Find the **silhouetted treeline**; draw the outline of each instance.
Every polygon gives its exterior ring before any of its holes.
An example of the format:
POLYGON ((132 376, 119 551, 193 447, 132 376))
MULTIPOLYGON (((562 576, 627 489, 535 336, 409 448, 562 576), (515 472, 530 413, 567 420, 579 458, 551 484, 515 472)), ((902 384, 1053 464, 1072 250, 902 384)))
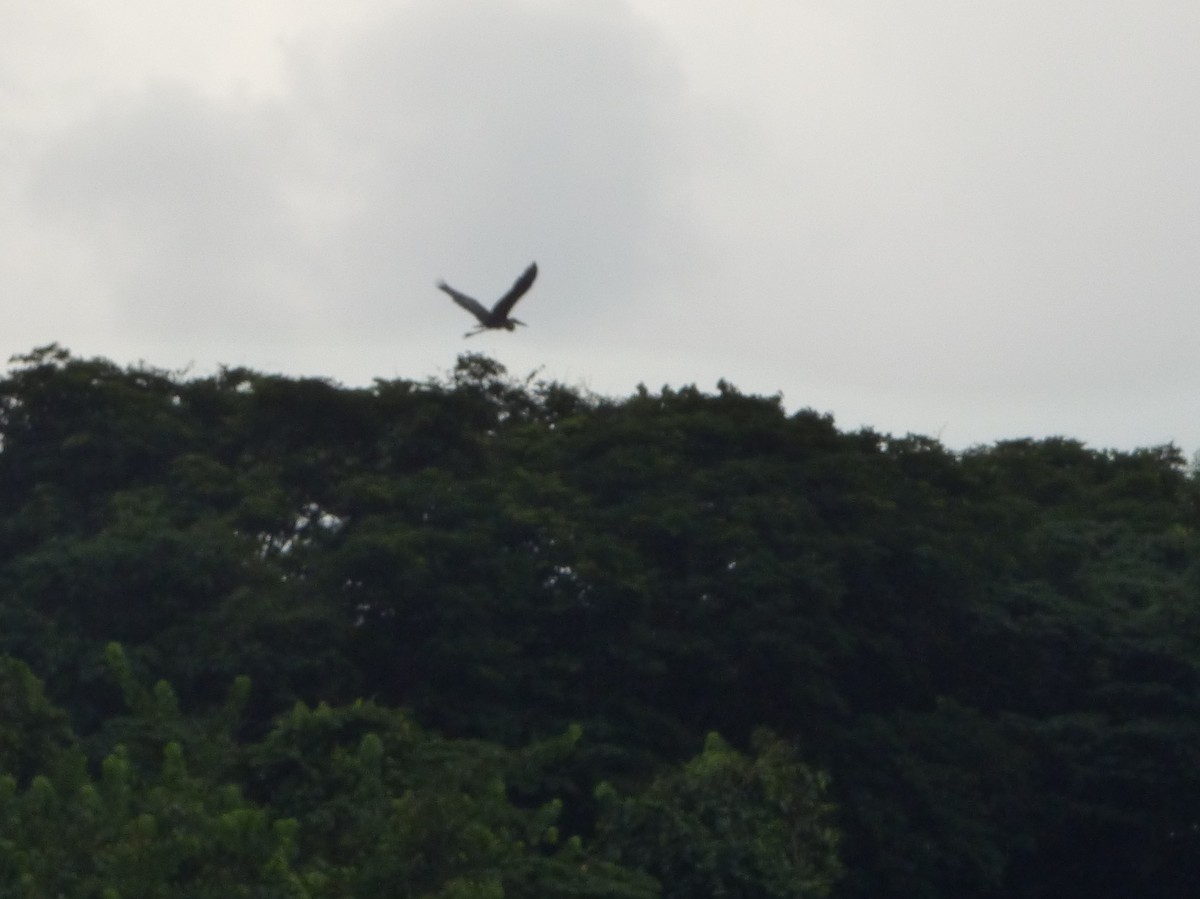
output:
POLYGON ((468 355, 441 381, 383 381, 362 389, 233 369, 197 378, 73 357, 53 346, 21 358, 0 385, 0 654, 0 704, 0 830, 17 826, 24 839, 0 843, 0 879, 67 895, 238 895, 379 896, 748 896, 927 897, 1191 897, 1200 878, 1200 585, 1197 485, 1175 447, 1107 453, 1068 439, 1009 441, 956 454, 930 438, 838 431, 831 418, 720 385, 715 395, 690 388, 606 400, 554 383, 514 380, 492 359, 468 355))

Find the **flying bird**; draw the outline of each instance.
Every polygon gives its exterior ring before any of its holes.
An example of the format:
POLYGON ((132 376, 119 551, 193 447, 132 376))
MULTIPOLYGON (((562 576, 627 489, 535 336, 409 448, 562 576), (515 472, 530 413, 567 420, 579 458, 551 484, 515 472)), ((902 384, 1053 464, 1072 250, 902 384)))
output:
POLYGON ((438 283, 438 288, 446 293, 459 305, 473 314, 480 323, 474 330, 466 333, 463 337, 470 337, 489 329, 505 329, 512 332, 516 325, 525 325, 521 321, 509 317, 509 313, 517 302, 531 287, 538 273, 536 262, 531 264, 506 293, 495 304, 490 310, 478 301, 454 289, 443 281, 438 283))

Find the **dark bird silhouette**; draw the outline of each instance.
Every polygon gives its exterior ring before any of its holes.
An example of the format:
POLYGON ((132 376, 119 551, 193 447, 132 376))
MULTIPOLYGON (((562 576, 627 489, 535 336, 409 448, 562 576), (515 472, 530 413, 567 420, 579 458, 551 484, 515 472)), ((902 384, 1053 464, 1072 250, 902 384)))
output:
POLYGON ((503 328, 509 331, 514 330, 516 325, 525 325, 521 321, 509 317, 509 313, 517 302, 531 287, 538 273, 536 262, 531 264, 515 282, 505 295, 500 298, 490 310, 478 301, 454 289, 443 281, 438 283, 438 288, 446 293, 459 305, 470 312, 478 319, 480 324, 473 330, 466 333, 465 337, 473 336, 485 330, 503 328))

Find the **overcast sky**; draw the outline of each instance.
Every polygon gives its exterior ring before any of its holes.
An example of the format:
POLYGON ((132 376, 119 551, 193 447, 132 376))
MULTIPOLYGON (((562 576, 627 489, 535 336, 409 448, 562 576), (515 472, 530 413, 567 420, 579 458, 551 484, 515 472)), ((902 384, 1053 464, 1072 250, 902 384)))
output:
POLYGON ((1024 436, 1068 435, 1101 449, 1177 444, 1190 454, 1200 448, 1200 12, 1196 0, 910 0, 337 0, 46 0, 0 0, 0 294, 8 311, 0 341, 3 358, 55 341, 77 354, 207 374, 223 363, 365 385, 374 377, 422 379, 449 371, 461 351, 487 352, 520 377, 532 372, 618 398, 645 386, 732 383, 747 393, 782 394, 787 407, 832 412, 840 427, 933 435, 954 448, 1024 436), (516 313, 531 327, 462 339, 472 320, 433 286, 440 278, 490 304, 533 259, 542 273, 516 313))

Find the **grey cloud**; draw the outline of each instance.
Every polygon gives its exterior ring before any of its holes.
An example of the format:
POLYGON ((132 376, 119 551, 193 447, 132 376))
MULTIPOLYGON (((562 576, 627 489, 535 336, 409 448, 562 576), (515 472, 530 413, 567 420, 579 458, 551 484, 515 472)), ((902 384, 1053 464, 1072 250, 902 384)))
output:
POLYGON ((179 85, 160 85, 102 104, 93 117, 57 135, 41 162, 28 198, 42 221, 69 228, 97 249, 98 269, 124 327, 161 338, 175 333, 219 343, 222 334, 248 333, 277 344, 325 336, 373 342, 414 340, 444 331, 450 319, 432 282, 443 275, 467 289, 500 289, 534 257, 553 290, 577 298, 557 311, 587 310, 587 297, 625 298, 668 275, 673 246, 686 248, 688 233, 674 226, 673 176, 685 168, 687 97, 664 46, 622 4, 598 2, 561 6, 425 2, 406 5, 332 44, 315 35, 291 46, 288 91, 272 102, 203 98, 179 85))
MULTIPOLYGON (((122 72, 121 94, 39 88, 23 67, 19 117, 6 105, 0 195, 26 204, 4 210, 5 287, 54 309, 26 317, 52 340, 103 328, 103 312, 80 315, 70 287, 113 309, 112 329, 95 337, 95 351, 171 364, 196 358, 350 378, 435 373, 465 348, 501 353, 512 370, 581 378, 602 392, 719 378, 889 430, 945 431, 954 444, 1061 429, 1101 444, 1136 445, 1174 438, 1195 446, 1197 287, 1200 121, 1191 111, 1200 85, 1196 4, 1153 0, 1135 11, 1019 0, 997 6, 954 2, 825 4, 572 0, 400 0, 356 5, 321 32, 307 12, 281 12, 285 54, 246 69, 252 87, 240 98, 193 66, 179 66, 181 82, 144 88, 145 60, 122 72), (464 345, 462 312, 433 288, 439 277, 483 298, 496 297, 532 258, 543 272, 520 312, 529 330, 464 345), (45 96, 68 96, 68 108, 40 115, 45 96)), ((208 35, 187 46, 196 60, 216 52, 208 35)), ((74 85, 103 63, 102 53, 74 70, 74 85)), ((133 36, 144 43, 162 37, 151 25, 133 36)))
POLYGON ((345 46, 336 78, 301 79, 300 101, 313 113, 315 129, 338 137, 343 190, 362 200, 341 236, 347 271, 359 272, 355 302, 388 302, 399 282, 424 286, 435 274, 476 285, 505 284, 535 254, 543 263, 544 277, 572 296, 628 297, 634 289, 665 277, 663 261, 691 238, 669 228, 675 213, 672 185, 686 158, 687 96, 664 46, 621 5, 606 2, 534 6, 443 2, 413 4, 345 46))
POLYGON ((39 165, 26 197, 43 225, 72 229, 80 240, 91 246, 101 293, 110 296, 119 325, 140 333, 201 336, 241 331, 261 332, 269 324, 280 337, 290 332, 287 305, 295 302, 295 281, 304 257, 286 193, 284 146, 264 123, 263 110, 216 106, 181 87, 161 85, 98 112, 95 117, 59 134, 39 165))

